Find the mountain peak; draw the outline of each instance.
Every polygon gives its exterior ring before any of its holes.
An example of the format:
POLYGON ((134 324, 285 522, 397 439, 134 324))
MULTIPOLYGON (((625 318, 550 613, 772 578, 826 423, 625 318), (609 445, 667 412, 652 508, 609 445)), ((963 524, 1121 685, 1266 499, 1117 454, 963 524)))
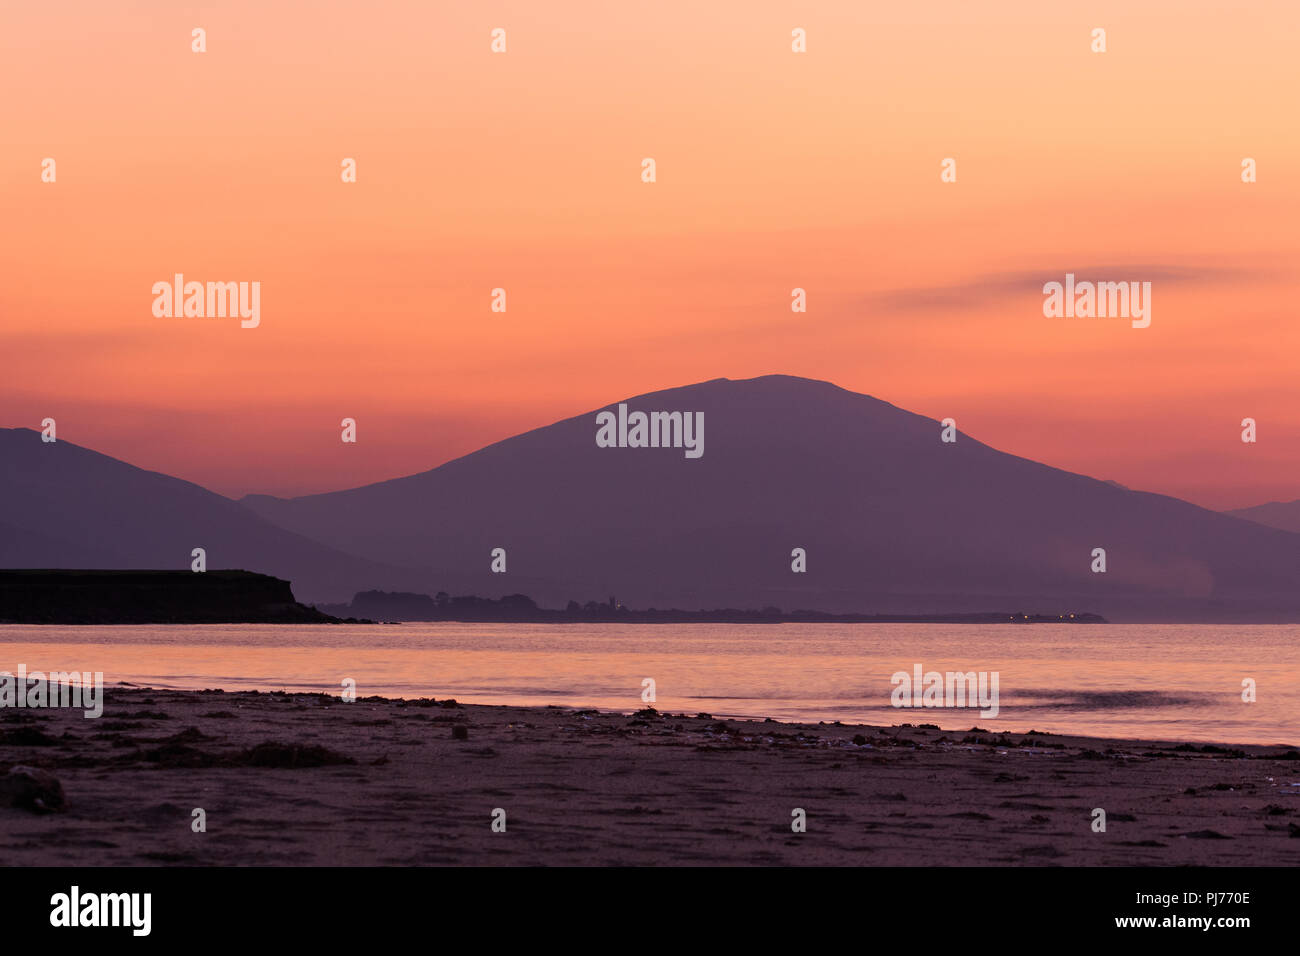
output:
POLYGON ((522 589, 546 604, 594 593, 616 593, 630 605, 645 607, 776 607, 875 613, 975 612, 1009 607, 1097 610, 1112 619, 1300 616, 1300 536, 1283 535, 1167 497, 1137 492, 997 451, 960 433, 945 443, 939 422, 827 382, 785 374, 715 380, 635 395, 499 442, 422 473, 349 490, 288 500, 246 499, 247 505, 281 526, 376 560, 473 576, 465 590, 490 597, 522 589), (627 439, 637 425, 632 415, 699 414, 704 437, 701 455, 627 439), (500 547, 508 556, 508 574, 492 574, 488 555, 500 547), (1095 548, 1105 548, 1109 563, 1103 574, 1092 571, 1095 548), (807 571, 792 572, 792 551, 805 551, 807 571), (520 587, 516 573, 536 583, 520 587))

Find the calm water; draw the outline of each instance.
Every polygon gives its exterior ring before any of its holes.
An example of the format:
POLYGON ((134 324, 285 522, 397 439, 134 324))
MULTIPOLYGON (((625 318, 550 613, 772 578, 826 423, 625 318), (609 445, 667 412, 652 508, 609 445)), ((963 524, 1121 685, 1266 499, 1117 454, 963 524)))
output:
POLYGON ((640 708, 643 678, 655 679, 659 711, 852 722, 933 723, 947 729, 1027 730, 1217 742, 1300 744, 1300 626, 1100 625, 1096 626, 856 625, 510 625, 407 624, 375 626, 255 626, 249 625, 66 627, 0 626, 0 670, 102 670, 107 686, 119 682, 169 688, 278 689, 339 692, 343 678, 355 678, 359 695, 452 697, 471 703, 583 706, 626 711, 640 708), (890 706, 891 675, 920 663, 925 670, 998 671, 1001 713, 995 718, 950 708, 896 709, 890 706), (1256 680, 1258 701, 1250 705, 1240 701, 1243 677, 1256 680))

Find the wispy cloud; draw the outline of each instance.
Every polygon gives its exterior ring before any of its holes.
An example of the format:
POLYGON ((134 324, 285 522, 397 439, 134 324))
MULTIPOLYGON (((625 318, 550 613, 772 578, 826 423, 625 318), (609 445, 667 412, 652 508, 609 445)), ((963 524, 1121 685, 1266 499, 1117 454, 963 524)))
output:
POLYGON ((869 308, 906 312, 924 312, 961 309, 1023 295, 1041 295, 1044 282, 1059 280, 1069 271, 1081 280, 1119 281, 1124 280, 1148 281, 1162 283, 1231 285, 1266 278, 1271 274, 1256 270, 1215 267, 1191 267, 1137 263, 1117 264, 1090 264, 1062 263, 1031 270, 988 273, 956 282, 888 290, 867 296, 858 303, 869 308))

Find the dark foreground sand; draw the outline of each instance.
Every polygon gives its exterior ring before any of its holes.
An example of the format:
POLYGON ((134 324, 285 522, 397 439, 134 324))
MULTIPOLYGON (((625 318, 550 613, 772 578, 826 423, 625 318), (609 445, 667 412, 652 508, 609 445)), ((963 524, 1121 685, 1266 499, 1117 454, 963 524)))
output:
POLYGON ((557 708, 461 706, 448 702, 365 699, 349 704, 325 695, 155 691, 109 689, 103 718, 87 721, 79 711, 0 710, 0 776, 16 765, 43 768, 61 781, 67 806, 52 814, 0 806, 0 826, 8 865, 590 864, 1085 865, 1300 865, 1300 751, 1276 747, 1223 748, 1053 736, 758 722, 646 714, 632 716, 557 708), (1106 833, 1093 833, 1091 811, 1100 806, 1109 815, 1106 833), (791 832, 793 808, 807 811, 807 833, 791 832), (206 810, 207 832, 191 832, 191 810, 206 810), (506 833, 490 830, 494 807, 506 810, 506 833))

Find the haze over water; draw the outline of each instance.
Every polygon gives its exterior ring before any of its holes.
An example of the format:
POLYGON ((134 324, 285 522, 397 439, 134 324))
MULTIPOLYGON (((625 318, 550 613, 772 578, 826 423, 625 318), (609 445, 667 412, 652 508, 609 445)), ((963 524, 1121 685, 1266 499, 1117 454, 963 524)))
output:
POLYGON ((1231 743, 1300 743, 1300 626, 1112 625, 605 625, 565 625, 411 623, 398 625, 0 626, 0 670, 102 670, 107 688, 120 682, 177 689, 280 690, 339 693, 344 678, 356 679, 358 696, 435 697, 480 704, 547 705, 633 712, 642 707, 642 679, 655 679, 658 711, 810 721, 935 724, 947 730, 1027 731, 1231 743), (999 671, 998 717, 982 717, 977 709, 892 707, 890 676, 920 664, 925 671, 999 671), (1241 702, 1242 679, 1257 682, 1257 703, 1241 702))

